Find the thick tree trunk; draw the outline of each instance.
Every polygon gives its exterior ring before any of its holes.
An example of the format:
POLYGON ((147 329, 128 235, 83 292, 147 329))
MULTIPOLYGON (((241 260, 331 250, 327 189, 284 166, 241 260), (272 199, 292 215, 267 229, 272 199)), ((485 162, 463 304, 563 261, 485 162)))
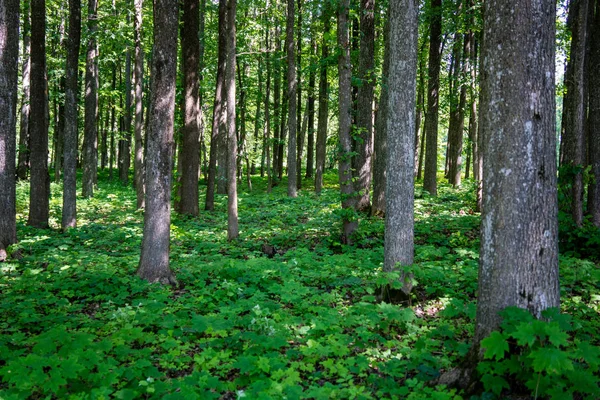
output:
POLYGON ((30 67, 31 69, 30 56, 31 41, 30 34, 31 29, 30 18, 30 1, 26 0, 24 3, 23 27, 22 31, 23 43, 22 78, 22 92, 20 116, 20 127, 18 148, 17 171, 17 175, 18 179, 23 180, 27 179, 27 175, 29 170, 29 125, 30 103, 30 67))
POLYGON ((227 64, 225 74, 225 88, 227 99, 227 133, 228 137, 227 146, 227 165, 228 169, 227 180, 228 210, 228 224, 227 229, 229 241, 239 237, 238 216, 236 168, 237 170, 237 156, 238 150, 236 134, 236 84, 235 79, 236 57, 236 0, 228 0, 227 9, 227 64))
POLYGON ((509 306, 525 308, 538 318, 546 308, 559 306, 556 169, 555 104, 554 66, 555 54, 555 2, 551 0, 536 1, 528 0, 518 8, 510 0, 490 0, 485 3, 485 24, 483 47, 483 79, 482 126, 485 154, 479 283, 479 290, 475 334, 475 346, 501 324, 500 311, 509 306))
POLYGON ((584 126, 586 117, 585 76, 586 34, 588 30, 588 0, 574 0, 570 3, 569 18, 572 29, 572 37, 569 61, 565 78, 566 93, 564 99, 563 124, 561 140, 562 152, 560 178, 564 185, 569 185, 568 202, 564 210, 571 214, 574 222, 581 227, 583 220, 583 169, 585 161, 585 130, 584 126))
MULTIPOLYGON (((205 210, 210 211, 214 211, 214 199, 217 177, 217 160, 219 152, 218 147, 223 145, 227 142, 222 139, 221 120, 225 111, 223 110, 224 106, 223 90, 224 84, 226 59, 227 9, 227 0, 219 0, 219 18, 218 59, 215 95, 213 109, 212 128, 209 158, 209 170, 207 184, 207 192, 205 202, 205 210)), ((224 168, 221 164, 219 167, 224 168)))
POLYGON ((423 189, 427 191, 433 196, 437 196, 437 166, 438 144, 438 121, 439 99, 439 79, 441 60, 441 55, 442 13, 442 0, 431 0, 430 33, 429 63, 428 76, 427 109, 425 117, 425 126, 426 148, 424 168, 424 176, 423 189))
POLYGON ((360 27, 361 32, 360 39, 360 49, 358 71, 358 77, 361 83, 358 88, 356 118, 356 154, 355 158, 356 172, 356 189, 359 193, 357 208, 360 211, 369 211, 370 205, 370 190, 372 178, 373 134, 373 103, 375 78, 374 69, 374 55, 375 33, 374 14, 375 0, 361 0, 360 27))
POLYGON ((327 71, 328 65, 329 49, 327 41, 327 35, 330 30, 330 19, 329 8, 325 7, 323 11, 323 32, 321 48, 321 58, 319 84, 319 100, 318 122, 316 146, 316 160, 315 183, 315 192, 320 195, 323 185, 323 176, 325 168, 326 146, 328 128, 329 108, 329 104, 328 100, 329 92, 328 76, 327 71))
POLYGON ((29 126, 30 134, 30 164, 31 168, 30 187, 30 208, 28 225, 39 228, 48 228, 50 187, 48 165, 48 133, 47 108, 46 67, 45 43, 46 13, 45 0, 31 0, 31 19, 32 23, 31 36, 31 105, 29 126))
MULTIPOLYGON (((403 40, 390 40, 389 76, 387 130, 387 162, 385 238, 385 252, 384 271, 391 271, 413 264, 414 252, 414 138, 418 27, 417 23, 418 7, 415 0, 403 0, 390 3, 390 37, 395 38, 403 38, 403 40)), ((412 282, 402 273, 402 290, 406 296, 412 290, 412 282)))
POLYGON ((297 89, 296 68, 296 61, 294 43, 294 27, 295 19, 294 0, 287 0, 286 42, 287 59, 288 63, 287 69, 288 99, 288 130, 289 138, 288 143, 287 166, 288 183, 287 192, 289 197, 297 197, 296 155, 297 123, 297 102, 296 93, 297 89))
POLYGON ((69 0, 69 27, 67 57, 65 89, 65 120, 64 143, 64 167, 63 190, 63 201, 62 220, 61 225, 63 230, 76 227, 77 223, 76 192, 76 175, 78 140, 78 109, 77 105, 79 84, 78 83, 78 68, 81 32, 81 4, 80 0, 69 0))
POLYGON ((351 109, 352 105, 351 98, 352 94, 351 79, 351 66, 348 22, 349 12, 349 0, 341 0, 338 11, 337 22, 338 26, 337 41, 340 52, 338 59, 339 93, 339 138, 340 144, 338 157, 339 165, 339 177, 342 205, 344 211, 343 220, 342 243, 352 245, 352 236, 358 225, 358 222, 354 214, 357 206, 357 200, 352 179, 351 155, 352 151, 351 132, 351 109))
POLYGON ((16 227, 16 188, 15 177, 16 167, 15 163, 16 153, 16 121, 18 82, 19 30, 19 0, 5 0, 0 3, 0 56, 0 116, 0 171, 0 254, 0 261, 6 259, 5 248, 17 242, 16 227))
POLYGON ((136 192, 136 205, 138 209, 144 208, 145 202, 144 164, 143 155, 144 151, 143 136, 143 63, 144 56, 141 41, 142 35, 142 12, 143 0, 134 0, 135 13, 134 18, 134 41, 135 45, 134 52, 134 67, 133 71, 134 91, 134 138, 135 142, 134 159, 134 181, 136 192))
POLYGON ((88 0, 88 41, 85 80, 85 98, 84 159, 84 163, 82 190, 83 197, 92 197, 94 193, 94 186, 97 174, 97 124, 98 102, 98 76, 97 53, 96 35, 97 27, 97 8, 98 4, 97 0, 88 0))
POLYGON ((588 141, 589 147, 589 162, 594 180, 588 187, 588 211, 595 226, 600 227, 600 72, 600 35, 600 0, 595 0, 595 12, 591 31, 588 74, 589 90, 589 106, 588 117, 589 137, 588 141))
POLYGON ((144 227, 141 254, 137 275, 151 283, 158 282, 164 284, 176 284, 177 282, 169 267, 171 180, 173 133, 176 75, 178 14, 178 5, 176 0, 156 0, 154 4, 154 48, 152 62, 152 78, 147 144, 146 173, 146 206, 144 214, 144 227))
POLYGON ((374 143, 373 166, 374 171, 373 182, 373 200, 371 210, 371 215, 384 216, 386 209, 386 202, 385 198, 386 184, 387 154, 387 137, 389 105, 389 76, 391 51, 390 46, 390 22, 388 18, 385 23, 384 34, 384 56, 382 73, 383 77, 378 112, 377 110, 374 132, 374 143))
POLYGON ((179 203, 179 213, 197 216, 199 211, 198 175, 199 163, 199 78, 198 74, 199 68, 199 41, 198 37, 199 25, 199 0, 185 0, 183 14, 182 45, 183 60, 184 100, 185 105, 182 148, 180 153, 182 158, 181 183, 181 197, 179 203))

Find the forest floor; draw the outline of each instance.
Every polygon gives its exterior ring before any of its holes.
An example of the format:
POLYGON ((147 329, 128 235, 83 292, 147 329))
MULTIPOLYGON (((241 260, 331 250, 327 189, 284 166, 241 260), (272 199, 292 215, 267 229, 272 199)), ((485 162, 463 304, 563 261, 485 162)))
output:
MULTIPOLYGON (((173 215, 171 230, 171 266, 182 286, 175 288, 150 285, 135 276, 141 244, 143 213, 135 210, 134 189, 109 181, 102 172, 95 198, 78 200, 78 228, 60 233, 61 187, 52 183, 51 230, 27 228, 28 188, 25 182, 18 187, 18 244, 8 250, 23 257, 0 264, 0 399, 47 398, 71 399, 144 398, 181 399, 362 398, 460 399, 461 392, 432 384, 440 373, 458 364, 469 348, 475 319, 480 215, 474 212, 474 186, 469 182, 459 191, 443 185, 437 199, 416 191, 415 264, 410 268, 416 284, 409 303, 393 305, 377 301, 377 287, 398 282, 398 273, 383 273, 383 219, 362 217, 354 247, 340 245, 339 193, 334 174, 327 175, 323 194, 316 197, 308 180, 295 200, 285 197, 285 181, 266 195, 264 178, 253 177, 254 189, 251 193, 239 184, 240 239, 229 243, 226 238, 226 196, 217 196, 216 212, 202 212, 197 219, 173 215)), ((481 367, 482 383, 477 399, 501 398, 508 393, 528 393, 539 398, 599 398, 600 330, 600 270, 595 236, 571 234, 564 244, 560 262, 561 274, 562 313, 536 325, 517 313, 506 318, 514 324, 488 342, 490 351, 481 367)))

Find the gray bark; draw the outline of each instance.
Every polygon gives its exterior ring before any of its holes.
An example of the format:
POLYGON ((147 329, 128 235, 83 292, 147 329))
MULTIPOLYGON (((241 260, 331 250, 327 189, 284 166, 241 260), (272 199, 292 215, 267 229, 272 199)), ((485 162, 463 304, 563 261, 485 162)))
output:
POLYGON ((22 92, 20 116, 20 127, 18 148, 17 175, 18 179, 23 180, 27 179, 27 175, 29 170, 29 124, 30 102, 30 49, 31 45, 30 36, 31 27, 30 20, 30 2, 27 0, 24 3, 23 27, 22 31, 23 43, 22 78, 22 92))
POLYGON ((323 176, 325 167, 326 149, 327 133, 328 129, 329 107, 328 99, 329 93, 329 89, 327 69, 327 59, 329 56, 329 49, 325 33, 329 33, 330 29, 330 21, 329 8, 325 7, 323 13, 323 27, 324 32, 321 46, 321 61, 319 83, 319 96, 318 100, 319 104, 318 117, 317 137, 316 142, 316 159, 315 182, 315 192, 320 195, 323 185, 323 176))
POLYGON ((479 274, 479 288, 475 336, 476 349, 480 341, 500 325, 501 319, 498 313, 509 305, 526 309, 539 318, 542 311, 550 307, 558 307, 560 299, 558 269, 556 166, 554 54, 555 38, 555 2, 551 0, 528 0, 518 6, 510 0, 490 0, 485 3, 483 51, 482 112, 483 150, 485 157, 483 180, 483 204, 479 274))
POLYGON ((140 209, 145 207, 145 202, 144 164, 143 155, 144 151, 143 136, 143 61, 144 56, 141 41, 142 31, 142 12, 143 0, 134 0, 134 6, 135 10, 134 19, 134 42, 135 46, 134 53, 134 67, 133 71, 134 91, 134 137, 135 141, 134 160, 134 179, 136 192, 137 208, 140 209))
POLYGON ((65 119, 64 142, 64 156, 63 201, 62 220, 61 225, 63 230, 76 227, 77 223, 76 192, 76 176, 78 141, 78 117, 77 96, 79 87, 78 84, 78 67, 81 32, 81 4, 80 0, 69 0, 69 25, 66 72, 65 89, 65 119))
MULTIPOLYGON (((0 252, 4 252, 6 247, 17 242, 16 227, 16 189, 15 176, 16 166, 15 162, 16 154, 16 123, 18 80, 19 26, 19 0, 5 0, 0 3, 0 59, 0 116, 0 170, 0 252)), ((4 259, 5 255, 0 254, 0 258, 4 259)))
POLYGON ((84 146, 84 153, 82 193, 84 197, 92 197, 94 193, 94 189, 97 173, 97 124, 98 102, 98 76, 97 53, 96 35, 97 27, 97 8, 98 4, 97 0, 88 0, 88 41, 85 80, 84 146))
POLYGON ((287 192, 289 197, 297 197, 296 146, 297 124, 297 102, 296 93, 297 89, 296 68, 296 62, 294 42, 294 31, 295 13, 293 0, 287 0, 286 42, 287 59, 288 63, 287 70, 288 96, 288 128, 289 138, 288 143, 287 166, 288 183, 287 192))
POLYGON ((169 266, 170 229, 171 175, 173 140, 173 131, 176 77, 178 10, 177 0, 156 0, 154 11, 154 46, 152 62, 152 81, 150 105, 148 116, 147 150, 146 167, 146 206, 144 216, 144 225, 141 255, 137 275, 151 283, 158 282, 164 284, 176 284, 176 280, 169 266))
POLYGON ((591 25, 592 27, 590 43, 590 48, 589 67, 588 71, 589 77, 589 107, 588 116, 589 138, 589 162, 594 179, 588 188, 588 210, 595 226, 600 227, 600 72, 600 35, 600 0, 595 0, 595 8, 594 21, 591 25))
POLYGON ((227 64, 225 74, 225 89, 227 97, 227 133, 228 137, 227 148, 227 165, 228 169, 227 180, 228 210, 228 240, 233 240, 239 236, 237 194, 237 156, 238 150, 236 134, 236 84, 235 79, 236 57, 236 0, 228 0, 227 13, 227 64))

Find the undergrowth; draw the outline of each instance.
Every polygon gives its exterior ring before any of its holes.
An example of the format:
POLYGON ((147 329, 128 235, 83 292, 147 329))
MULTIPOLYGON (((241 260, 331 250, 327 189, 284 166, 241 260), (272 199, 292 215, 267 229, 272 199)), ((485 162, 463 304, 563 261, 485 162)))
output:
MULTIPOLYGON (((416 192, 415 219, 416 260, 412 268, 415 286, 409 304, 393 305, 377 301, 376 288, 399 281, 396 273, 383 273, 383 219, 362 217, 353 248, 340 245, 339 195, 334 174, 329 174, 321 197, 304 189, 296 199, 287 198, 283 182, 270 195, 265 193, 266 182, 254 176, 254 191, 239 193, 240 240, 226 241, 226 197, 216 196, 216 212, 202 212, 196 219, 173 214, 171 230, 171 266, 182 285, 175 289, 148 284, 135 276, 141 240, 143 214, 135 211, 135 192, 102 176, 94 199, 78 199, 78 228, 64 233, 59 232, 61 188, 52 184, 51 229, 41 230, 26 227, 27 185, 18 186, 18 244, 8 250, 20 254, 23 258, 0 265, 0 399, 45 398, 78 399, 136 398, 185 399, 357 398, 459 399, 463 395, 455 390, 430 384, 443 372, 459 362, 468 351, 475 315, 479 230, 479 215, 474 212, 473 186, 468 183, 461 191, 442 186, 438 199, 416 192)), ((518 391, 557 398, 575 393, 570 386, 587 384, 584 395, 598 395, 599 270, 593 259, 580 259, 570 252, 561 258, 562 312, 572 315, 567 325, 556 322, 529 324, 528 317, 518 314, 492 339, 490 358, 480 366, 484 387, 481 398, 505 397, 515 368, 529 369, 518 391), (541 361, 531 355, 549 347, 558 360, 541 361)))

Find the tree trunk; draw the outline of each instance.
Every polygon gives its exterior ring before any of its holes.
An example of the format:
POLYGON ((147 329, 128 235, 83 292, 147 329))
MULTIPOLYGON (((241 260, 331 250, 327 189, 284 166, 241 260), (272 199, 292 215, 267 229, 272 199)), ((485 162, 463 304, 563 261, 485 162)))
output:
MULTIPOLYGON (((16 192, 15 173, 16 167, 15 163, 16 153, 16 120, 18 81, 19 31, 19 0, 5 0, 0 3, 0 59, 0 116, 0 171, 0 220, 0 252, 5 252, 6 247, 17 242, 16 227, 16 192)), ((0 259, 4 260, 7 256, 3 254, 0 259)))
POLYGON ((295 19, 294 0, 287 0, 286 44, 288 66, 287 72, 288 94, 288 134, 289 138, 288 143, 287 166, 288 183, 287 192, 289 197, 297 197, 296 155, 297 123, 297 103, 296 92, 297 88, 296 71, 296 61, 294 43, 294 27, 295 19))
MULTIPOLYGON (((313 178, 314 168, 314 136, 315 98, 316 72, 315 68, 311 68, 309 72, 308 103, 308 122, 307 149, 306 172, 306 178, 313 178)), ((311 57, 316 56, 316 44, 314 35, 315 35, 313 31, 311 34, 311 57)))
POLYGON ((343 213, 343 229, 341 242, 348 245, 352 245, 352 236, 358 225, 358 222, 354 214, 357 206, 357 200, 352 179, 351 155, 352 151, 351 132, 351 98, 352 94, 351 79, 351 67, 348 23, 349 9, 349 0, 341 0, 338 12, 338 26, 337 41, 340 52, 338 59, 339 91, 339 138, 340 144, 338 157, 339 163, 339 178, 343 213))
POLYGON ((387 154, 387 137, 389 105, 389 80, 387 79, 389 76, 391 51, 390 46, 390 22, 388 18, 385 23, 384 34, 384 52, 383 69, 382 73, 383 79, 379 103, 379 108, 376 117, 374 133, 374 145, 373 164, 374 168, 373 185, 373 200, 371 210, 371 215, 375 215, 384 216, 386 209, 386 202, 385 198, 386 184, 387 154))
POLYGON ((589 162, 594 179, 588 188, 588 211, 592 218, 592 221, 596 227, 600 227, 600 74, 597 72, 600 71, 600 0, 595 0, 595 8, 594 21, 591 25, 590 52, 588 73, 589 91, 589 107, 588 116, 589 138, 588 142, 589 146, 589 162))
MULTIPOLYGON (((115 155, 115 141, 114 139, 116 127, 116 104, 113 103, 113 105, 111 108, 110 134, 109 167, 109 178, 112 182, 113 176, 113 170, 115 155)), ((112 91, 114 92, 116 89, 116 76, 117 64, 118 63, 114 62, 112 72, 112 91)))
POLYGON ((325 2, 323 13, 323 32, 321 48, 320 76, 319 81, 319 100, 318 122, 316 146, 316 160, 315 183, 315 192, 320 195, 323 185, 323 176, 325 168, 326 146, 328 128, 329 108, 328 98, 329 94, 328 74, 327 74, 329 51, 329 47, 327 41, 327 35, 330 30, 330 9, 325 2))
POLYGON ((228 220, 227 233, 228 231, 228 240, 233 240, 239 236, 238 217, 236 169, 237 169, 237 154, 238 150, 236 134, 236 84, 235 79, 236 57, 236 0, 228 0, 227 9, 227 64, 225 74, 225 88, 227 99, 227 132, 228 136, 227 145, 227 170, 228 220))
POLYGON ((431 0, 430 35, 427 105, 427 111, 425 117, 425 126, 426 148, 423 189, 427 191, 433 196, 437 196, 437 166, 438 144, 438 121, 439 99, 439 77, 441 61, 441 55, 442 13, 442 0, 431 0))
POLYGON ((78 71, 81 30, 81 4, 80 0, 69 0, 69 25, 66 72, 65 89, 65 120, 64 143, 64 167, 63 192, 62 229, 65 230, 77 227, 76 188, 76 175, 78 140, 78 92, 79 88, 78 71))
POLYGON ((199 163, 199 78, 198 74, 199 68, 199 41, 198 37, 199 25, 199 0, 185 0, 183 7, 182 51, 183 55, 184 102, 185 106, 182 148, 180 153, 182 157, 181 184, 181 195, 178 211, 182 214, 197 216, 199 211, 198 175, 199 163))
MULTIPOLYGON (((423 105, 424 101, 424 91, 425 91, 423 75, 423 71, 418 69, 418 74, 417 93, 415 122, 414 145, 414 157, 415 155, 414 166, 415 167, 414 174, 417 178, 419 171, 418 172, 419 157, 419 151, 421 144, 421 126, 422 116, 424 109, 423 105)), ((416 56, 419 58, 419 55, 416 56)))
MULTIPOLYGON (((385 252, 384 271, 391 271, 413 264, 414 252, 414 144, 416 83, 418 28, 417 22, 418 6, 415 0, 404 0, 390 3, 390 38, 403 38, 403 40, 390 40, 389 75, 387 130, 387 176, 386 187, 385 252)), ((405 295, 409 294, 412 288, 411 280, 402 273, 402 291, 405 295)))
POLYGON ((279 38, 280 27, 276 22, 275 27, 274 41, 275 40, 274 74, 275 76, 274 80, 273 109, 273 124, 274 128, 272 144, 272 176, 271 180, 273 185, 278 179, 278 165, 280 130, 281 123, 280 119, 281 113, 281 85, 282 77, 280 56, 281 50, 281 41, 279 38))
POLYGON ((88 0, 88 41, 85 80, 85 103, 84 156, 84 165, 82 191, 83 197, 93 197, 94 191, 94 185, 97 174, 97 125, 98 99, 98 75, 96 34, 97 28, 97 0, 88 0))
POLYGON ((305 132, 302 128, 303 121, 302 116, 302 66, 301 59, 302 61, 302 0, 297 0, 298 9, 297 12, 298 17, 297 38, 297 56, 296 77, 297 83, 296 126, 297 137, 296 144, 296 187, 298 191, 302 188, 302 156, 305 132))
POLYGON ((143 63, 144 56, 141 41, 142 35, 142 14, 143 0, 134 0, 135 11, 134 20, 134 41, 135 45, 134 54, 134 67, 133 71, 134 91, 134 138, 135 142, 134 161, 134 180, 136 192, 136 205, 138 209, 144 208, 145 204, 144 164, 143 155, 144 151, 143 136, 143 63))
MULTIPOLYGON (((265 31, 265 48, 267 51, 265 56, 266 72, 266 84, 264 102, 264 121, 263 144, 266 162, 267 182, 267 193, 271 193, 272 185, 271 152, 270 153, 271 145, 271 129, 270 106, 271 74, 271 69, 270 52, 271 48, 270 35, 270 26, 268 17, 265 17, 266 26, 265 31)), ((269 6, 269 1, 267 0, 267 9, 269 6)), ((257 102, 257 108, 261 107, 257 102)))
POLYGON ((573 0, 569 7, 569 21, 572 28, 572 37, 569 61, 565 78, 566 93, 564 100, 564 115, 561 139, 562 156, 561 161, 560 179, 564 186, 569 186, 565 211, 570 213, 575 223, 581 227, 583 220, 583 169, 585 161, 585 130, 584 126, 586 115, 585 102, 585 70, 586 36, 588 29, 588 0, 573 0))
POLYGON ((176 0, 156 0, 154 4, 154 48, 152 60, 152 81, 147 140, 146 177, 146 206, 144 214, 144 225, 141 255, 137 275, 151 283, 158 282, 164 284, 176 284, 177 282, 169 267, 171 178, 174 112, 176 79, 178 4, 176 0))
POLYGON ((31 19, 32 23, 31 36, 31 105, 29 126, 30 134, 30 162, 31 166, 30 189, 30 208, 28 225, 39 228, 48 228, 50 187, 48 165, 48 122, 46 117, 47 113, 46 63, 45 46, 46 14, 45 0, 31 0, 31 19))
POLYGON ((360 39, 360 49, 358 71, 358 77, 361 83, 358 88, 357 99, 356 121, 357 137, 355 162, 356 168, 356 189, 359 193, 357 209, 364 212, 370 209, 370 189, 372 178, 373 132, 373 104, 375 75, 374 70, 374 54, 375 32, 374 16, 375 0, 361 0, 360 27, 361 32, 360 39))
MULTIPOLYGON (((217 151, 217 178, 216 185, 218 194, 227 194, 228 164, 228 146, 227 113, 228 112, 226 86, 225 80, 227 56, 228 49, 227 32, 228 11, 227 0, 224 6, 223 16, 223 25, 219 24, 219 46, 223 45, 223 82, 221 86, 221 95, 222 101, 221 112, 218 116, 218 128, 219 132, 217 138, 218 138, 217 151)), ((219 22, 221 17, 221 11, 219 7, 219 22)))
POLYGON ((558 268, 555 108, 554 62, 555 58, 555 2, 551 0, 537 1, 528 0, 520 8, 507 0, 490 0, 485 3, 485 24, 483 47, 483 75, 482 90, 485 94, 482 104, 482 125, 485 159, 483 179, 483 205, 479 275, 479 290, 475 334, 475 346, 501 324, 500 311, 509 306, 525 308, 538 318, 546 308, 559 306, 560 298, 558 268))
POLYGON ((227 0, 219 0, 219 18, 218 57, 215 96, 213 110, 211 141, 209 157, 209 171, 207 183, 207 192, 205 202, 205 210, 210 211, 214 211, 214 199, 217 176, 217 167, 218 147, 226 142, 222 140, 222 131, 220 127, 224 111, 224 107, 223 90, 225 74, 226 54, 226 39, 227 29, 226 25, 227 5, 227 0))
POLYGON ((131 127, 130 120, 131 98, 131 53, 128 49, 126 53, 125 82, 125 108, 121 115, 120 124, 120 128, 122 139, 119 140, 119 170, 120 180, 123 185, 127 185, 129 182, 129 177, 131 145, 130 135, 131 127))
POLYGON ((22 30, 23 43, 22 85, 22 99, 20 114, 20 128, 18 149, 17 172, 18 179, 26 181, 29 168, 29 157, 30 153, 29 146, 29 125, 30 103, 30 54, 31 42, 30 33, 31 29, 30 18, 30 0, 24 0, 23 31, 22 30))
MULTIPOLYGON (((65 116, 65 109, 64 102, 57 104, 60 100, 55 98, 54 102, 55 106, 55 113, 54 117, 55 122, 54 131, 54 150, 53 148, 54 156, 53 160, 54 172, 54 182, 59 184, 62 171, 62 167, 64 142, 65 116)), ((65 92, 65 86, 64 79, 61 77, 61 82, 57 91, 58 92, 65 92)), ((63 40, 63 44, 66 45, 64 42, 63 40)))

